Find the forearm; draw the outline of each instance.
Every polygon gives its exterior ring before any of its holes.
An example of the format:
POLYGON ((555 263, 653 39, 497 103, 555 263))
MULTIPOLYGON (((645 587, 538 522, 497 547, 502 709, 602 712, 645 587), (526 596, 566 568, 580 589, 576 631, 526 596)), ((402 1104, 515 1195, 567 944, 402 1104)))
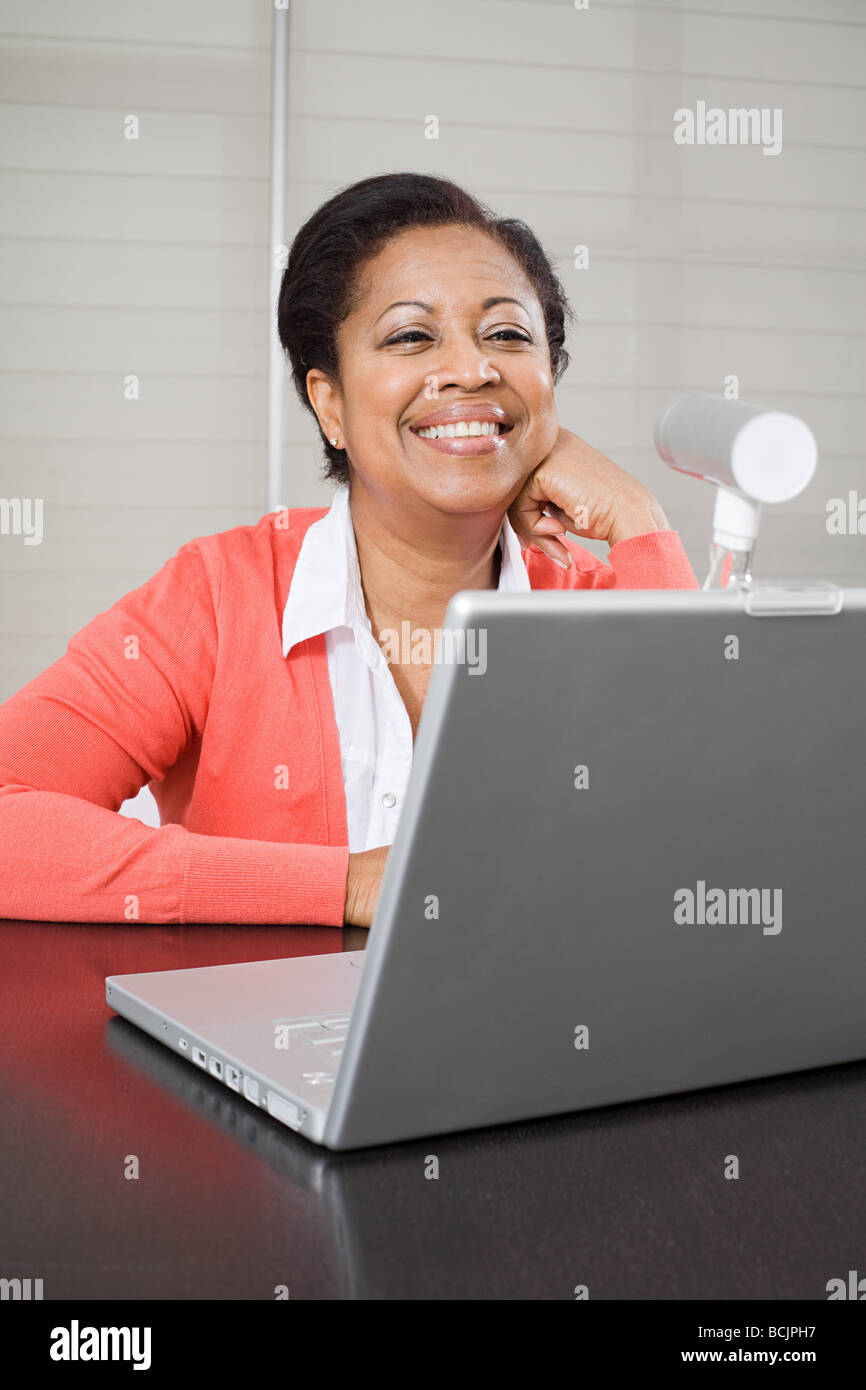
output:
POLYGON ((155 828, 76 797, 12 784, 0 788, 0 917, 55 921, 179 923, 260 923, 342 925, 346 892, 348 848, 294 844, 195 834, 176 824, 155 828))
POLYGON ((625 537, 610 548, 604 567, 607 572, 605 579, 608 584, 610 569, 614 572, 613 587, 628 589, 698 589, 699 584, 678 533, 670 528, 625 537))
POLYGON ((627 500, 619 504, 611 523, 608 544, 612 547, 622 541, 659 532, 671 530, 670 524, 660 504, 652 494, 646 491, 642 495, 631 501, 627 500))

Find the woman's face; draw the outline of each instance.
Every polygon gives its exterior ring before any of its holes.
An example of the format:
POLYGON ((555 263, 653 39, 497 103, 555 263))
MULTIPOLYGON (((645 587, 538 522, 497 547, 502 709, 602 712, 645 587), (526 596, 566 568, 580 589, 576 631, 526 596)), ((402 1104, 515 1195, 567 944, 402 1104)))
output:
POLYGON ((475 229, 452 226, 412 229, 397 235, 361 270, 358 304, 339 329, 340 388, 324 387, 313 400, 334 419, 356 482, 387 500, 413 498, 449 512, 503 511, 554 444, 558 429, 547 340, 541 306, 519 264, 491 238, 475 229))

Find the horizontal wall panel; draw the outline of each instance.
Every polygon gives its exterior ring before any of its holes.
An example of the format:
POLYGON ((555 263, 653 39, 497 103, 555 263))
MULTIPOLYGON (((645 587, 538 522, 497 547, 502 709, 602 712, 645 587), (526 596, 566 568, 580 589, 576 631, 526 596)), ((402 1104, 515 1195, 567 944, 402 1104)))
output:
POLYGON ((29 0, 0 0, 0 29, 3 33, 38 38, 62 37, 68 40, 101 40, 107 43, 122 42, 160 45, 166 48, 203 47, 245 47, 268 46, 270 30, 269 6, 258 5, 252 0, 185 0, 181 6, 174 0, 151 0, 145 5, 118 0, 75 0, 74 5, 65 0, 41 0, 36 6, 29 0))
MULTIPOLYGON (((679 12, 672 6, 658 12, 639 4, 619 5, 595 3, 580 12, 570 3, 467 3, 463 0, 450 0, 436 7, 434 24, 427 6, 407 4, 388 9, 389 22, 372 25, 369 12, 344 0, 337 5, 306 0, 293 11, 294 36, 300 48, 399 55, 423 52, 430 58, 445 57, 457 62, 502 59, 504 40, 507 56, 531 65, 566 65, 695 73, 861 85, 866 56, 866 29, 861 25, 846 26, 841 39, 836 26, 789 20, 782 26, 777 18, 747 18, 738 14, 679 12)), ((832 4, 821 4, 821 17, 835 9, 832 4)))
MULTIPOLYGON (((805 144, 866 145, 866 119, 861 87, 826 85, 818 101, 811 85, 796 84, 789 77, 715 78, 709 90, 706 77, 667 72, 648 74, 641 70, 586 68, 577 84, 573 74, 580 64, 530 67, 517 56, 508 61, 494 60, 501 91, 508 96, 508 108, 496 114, 502 127, 626 133, 638 139, 671 135, 675 110, 701 101, 720 108, 782 107, 784 141, 805 144)), ((266 118, 270 75, 267 51, 186 50, 171 57, 159 48, 115 47, 109 64, 102 46, 79 47, 72 66, 62 45, 19 43, 9 42, 0 54, 0 90, 5 104, 69 106, 137 113, 143 118, 152 113, 219 112, 266 118)), ((382 91, 388 89, 388 120, 415 115, 420 107, 469 126, 479 121, 478 89, 489 83, 491 58, 454 63, 453 55, 433 57, 425 52, 404 55, 399 63, 381 55, 293 49, 289 101, 290 118, 305 116, 332 123, 364 117, 382 121, 382 91)))
MULTIPOLYGON (((581 64, 532 68, 519 59, 495 63, 497 95, 507 98, 507 106, 481 114, 504 129, 551 130, 628 134, 639 142, 651 138, 672 139, 675 112, 703 100, 710 108, 783 108, 782 129, 784 143, 866 145, 866 116, 861 85, 849 88, 828 84, 818 100, 812 86, 796 85, 787 75, 775 81, 764 76, 747 79, 716 78, 709 87, 706 78, 671 73, 647 74, 641 70, 586 68, 576 83, 574 75, 581 64)), ((422 51, 395 62, 378 56, 322 52, 296 53, 289 110, 332 123, 360 117, 382 119, 382 90, 388 89, 388 117, 402 120, 420 109, 469 127, 479 121, 479 90, 490 83, 490 59, 454 62, 452 57, 435 58, 422 51)))
POLYGON ((560 273, 581 323, 618 325, 646 323, 725 331, 728 337, 747 334, 753 330, 797 331, 807 338, 817 352, 823 336, 866 333, 866 268, 848 271, 824 267, 790 269, 783 266, 696 263, 668 260, 660 264, 649 257, 639 260, 601 254, 591 257, 589 269, 581 272, 563 264, 560 273))
POLYGON ((146 240, 197 247, 267 244, 268 185, 265 179, 244 181, 242 197, 233 182, 202 178, 183 180, 127 174, 82 173, 64 170, 47 172, 8 169, 0 170, 0 235, 12 237, 58 238, 141 243, 146 240))
MULTIPOLYGON (((200 506, 265 509, 266 500, 264 487, 265 443, 218 441, 159 441, 158 446, 143 440, 36 440, 20 438, 0 441, 4 461, 0 469, 6 496, 41 497, 57 508, 80 505, 83 498, 94 508, 124 505, 135 508, 170 502, 173 507, 189 508, 192 516, 200 506)), ((323 459, 316 444, 288 441, 284 453, 288 497, 294 506, 327 505, 333 492, 319 477, 323 459)))
MULTIPOLYGON (((541 191, 511 187, 496 194, 475 179, 470 186, 477 195, 493 202, 498 215, 523 217, 550 250, 572 264, 575 245, 587 245, 592 253, 642 254, 666 264, 704 258, 716 264, 839 268, 851 266, 862 270, 866 264, 866 207, 798 205, 796 215, 767 196, 760 201, 718 197, 661 196, 648 180, 624 194, 598 195, 574 181, 557 189, 541 191)), ((312 186, 294 187, 293 205, 314 203, 312 186)))
MULTIPOLYGON (((130 317, 131 333, 141 334, 140 322, 129 316, 129 310, 168 311, 173 317, 167 321, 174 338, 191 310, 212 314, 241 313, 255 326, 257 346, 262 338, 262 324, 250 312, 250 305, 261 304, 260 318, 266 319, 269 261, 266 242, 253 246, 168 245, 134 241, 103 243, 64 239, 50 235, 34 239, 22 237, 5 240, 0 267, 0 303, 26 305, 28 311, 39 305, 72 306, 79 310, 102 307, 116 316, 130 317)), ((6 325, 0 320, 0 343, 14 335, 16 349, 21 332, 19 324, 6 325)))
POLYGON ((165 46, 111 45, 110 62, 104 43, 77 43, 74 63, 70 63, 67 45, 47 39, 35 45, 23 39, 7 42, 0 53, 0 89, 5 103, 43 103, 54 106, 115 107, 124 113, 159 110, 190 111, 219 110, 227 113, 267 115, 269 104, 270 57, 267 49, 225 49, 184 47, 175 53, 165 46))
MULTIPOLYGON (((629 67, 638 58, 644 66, 683 65, 686 71, 859 84, 866 59, 866 35, 862 24, 845 25, 844 43, 840 43, 833 23, 816 23, 816 11, 799 19, 777 15, 701 12, 698 5, 679 12, 670 6, 597 4, 579 12, 570 4, 445 0, 437 6, 435 24, 427 5, 395 4, 378 8, 375 24, 370 11, 347 0, 296 0, 292 7, 294 39, 299 48, 397 55, 424 52, 431 58, 456 56, 460 59, 495 60, 505 32, 509 52, 528 64, 577 63, 584 54, 600 67, 629 67)), ((2 0, 0 22, 4 33, 23 37, 137 43, 181 47, 246 48, 267 47, 271 7, 223 0, 218 5, 192 0, 179 7, 170 0, 151 0, 146 7, 100 0, 78 0, 73 7, 62 0, 2 0)), ((836 12, 835 4, 821 6, 820 17, 836 12)), ((850 0, 846 0, 840 14, 850 18, 850 0)))
MULTIPOLYGON (((557 390, 559 416, 561 423, 589 440, 597 447, 615 457, 617 448, 645 447, 651 439, 654 421, 659 411, 670 397, 690 391, 719 391, 721 382, 700 379, 685 370, 680 379, 669 383, 665 389, 636 387, 625 391, 620 387, 595 385, 591 389, 564 381, 557 390)), ((757 383, 742 382, 740 394, 745 401, 803 415, 815 435, 821 452, 858 455, 866 461, 866 399, 861 395, 845 397, 811 396, 780 390, 767 397, 757 383)))
POLYGON ((0 374, 0 418, 8 434, 36 438, 82 437, 180 440, 185 438, 248 441, 265 438, 266 383, 261 375, 241 378, 142 374, 139 400, 124 400, 123 374, 103 372, 97 376, 87 372, 38 376, 34 373, 0 374))
MULTIPOLYGON (((841 28, 862 27, 865 22, 861 0, 837 0, 818 6, 811 0, 724 0, 724 13, 754 23, 756 13, 762 23, 770 17, 780 25, 780 34, 789 20, 796 20, 816 25, 833 25, 841 28)), ((639 7, 642 12, 670 13, 672 6, 671 0, 609 0, 615 7, 633 10, 639 7)), ((686 13, 719 13, 722 0, 676 0, 677 6, 686 13)), ((558 0, 539 0, 539 3, 558 3, 558 0)), ((515 0, 516 4, 525 0, 515 0)))
POLYGON ((592 195, 631 194, 642 191, 679 197, 735 198, 741 203, 769 201, 791 205, 866 206, 866 151, 792 145, 775 158, 754 146, 675 146, 672 140, 635 141, 630 135, 547 132, 542 139, 535 130, 509 129, 507 139, 497 139, 495 121, 486 129, 441 121, 438 140, 424 139, 424 109, 420 105, 417 117, 382 126, 372 121, 358 120, 324 136, 309 119, 300 119, 291 127, 289 162, 297 178, 324 177, 336 186, 381 172, 382 168, 417 169, 473 185, 480 167, 489 196, 498 196, 514 187, 516 170, 520 171, 520 186, 539 193, 566 190, 592 195))
POLYGON ((608 326, 587 325, 573 335, 569 348, 571 359, 570 373, 587 385, 666 385, 674 366, 694 379, 715 383, 711 389, 722 391, 729 373, 740 377, 740 395, 759 394, 800 391, 805 395, 859 395, 866 381, 866 335, 824 335, 817 341, 806 335, 787 335, 756 330, 736 334, 701 328, 608 326))
POLYGON ((268 178, 267 117, 218 113, 137 113, 141 129, 137 139, 124 138, 126 111, 108 109, 66 108, 19 104, 0 107, 0 148, 5 149, 5 167, 140 176, 159 174, 177 177, 231 178, 241 182, 268 178))
POLYGON ((12 305, 0 310, 0 366, 8 372, 47 376, 61 373, 110 375, 122 381, 129 373, 139 376, 140 400, 144 400, 144 379, 171 376, 204 377, 218 375, 248 377, 260 381, 267 367, 267 317, 264 305, 259 309, 214 311, 159 308, 60 305, 55 309, 12 305))
POLYGON ((0 623, 4 631, 14 636, 55 636, 65 633, 71 635, 87 624, 96 614, 107 609, 118 599, 146 581, 174 551, 169 547, 153 568, 113 570, 109 575, 84 571, 77 575, 74 587, 63 582, 64 571, 47 571, 29 574, 18 572, 4 576, 0 589, 0 623))
POLYGON ((144 563, 155 554, 173 554, 192 537, 209 535, 259 521, 258 508, 215 508, 204 503, 197 508, 185 509, 167 506, 118 508, 108 507, 54 507, 50 503, 42 508, 42 541, 30 545, 24 535, 0 534, 0 572, 5 578, 11 574, 33 576, 70 569, 85 573, 119 571, 136 562, 138 551, 144 563))
MULTIPOLYGON (((385 167, 425 169, 472 183, 481 162, 487 187, 508 190, 519 167, 529 188, 541 191, 567 187, 595 194, 629 193, 641 187, 670 196, 721 197, 800 204, 865 205, 866 149, 792 144, 775 157, 752 145, 678 146, 666 134, 644 139, 625 133, 527 129, 519 123, 507 131, 507 139, 490 138, 500 128, 496 119, 482 125, 453 117, 441 95, 435 112, 440 122, 438 139, 425 139, 426 102, 387 120, 358 118, 340 123, 299 114, 290 123, 288 160, 296 177, 323 177, 341 184, 385 167)), ((7 149, 6 168, 143 176, 234 179, 241 186, 268 175, 267 118, 213 113, 142 113, 140 139, 123 138, 123 113, 105 110, 0 104, 0 147, 7 149)))

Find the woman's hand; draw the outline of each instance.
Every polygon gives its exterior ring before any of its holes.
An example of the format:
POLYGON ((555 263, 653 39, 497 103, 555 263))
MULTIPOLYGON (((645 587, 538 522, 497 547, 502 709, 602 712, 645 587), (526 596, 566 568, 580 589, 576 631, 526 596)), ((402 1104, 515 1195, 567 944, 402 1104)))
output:
POLYGON ((348 861, 347 887, 344 911, 344 923, 370 928, 389 849, 389 846, 382 846, 364 852, 350 853, 348 861))
POLYGON ((622 540, 656 531, 669 529, 669 523, 657 499, 630 474, 570 431, 560 427, 554 447, 530 475, 508 512, 510 523, 524 546, 533 545, 567 568, 573 563, 565 545, 557 538, 567 531, 578 537, 605 541, 611 546, 622 540))

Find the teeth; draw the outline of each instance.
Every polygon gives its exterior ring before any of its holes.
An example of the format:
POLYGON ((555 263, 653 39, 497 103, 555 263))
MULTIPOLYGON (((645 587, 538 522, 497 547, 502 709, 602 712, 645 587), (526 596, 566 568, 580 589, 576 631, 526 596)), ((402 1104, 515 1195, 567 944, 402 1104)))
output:
POLYGON ((502 427, 498 422, 476 421, 461 420, 454 423, 428 427, 418 430, 418 434, 422 437, 433 439, 477 436, 500 435, 502 427))

